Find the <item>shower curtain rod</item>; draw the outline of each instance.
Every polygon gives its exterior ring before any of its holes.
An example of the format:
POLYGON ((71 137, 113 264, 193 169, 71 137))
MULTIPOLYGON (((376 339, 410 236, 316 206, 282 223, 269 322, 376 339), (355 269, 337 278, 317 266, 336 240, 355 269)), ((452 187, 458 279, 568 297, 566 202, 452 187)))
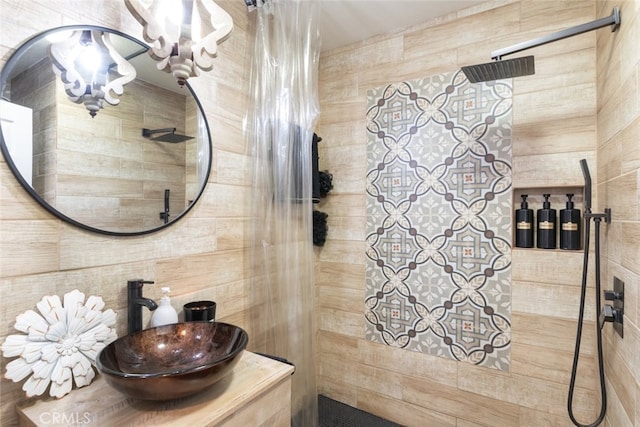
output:
POLYGON ((620 12, 619 7, 615 6, 610 16, 580 25, 531 40, 523 42, 491 52, 492 59, 499 60, 504 56, 519 52, 528 49, 577 35, 611 25, 613 33, 617 30, 620 24, 620 12))
POLYGON ((257 0, 244 0, 249 12, 251 12, 257 8, 257 0))

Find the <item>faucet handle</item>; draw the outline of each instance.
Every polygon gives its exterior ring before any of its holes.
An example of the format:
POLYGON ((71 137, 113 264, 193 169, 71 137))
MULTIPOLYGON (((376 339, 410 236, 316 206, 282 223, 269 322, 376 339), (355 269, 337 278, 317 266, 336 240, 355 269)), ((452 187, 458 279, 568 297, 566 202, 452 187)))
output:
POLYGON ((135 280, 130 280, 127 282, 128 286, 128 288, 141 288, 145 284, 153 284, 156 282, 142 279, 133 279, 135 280))

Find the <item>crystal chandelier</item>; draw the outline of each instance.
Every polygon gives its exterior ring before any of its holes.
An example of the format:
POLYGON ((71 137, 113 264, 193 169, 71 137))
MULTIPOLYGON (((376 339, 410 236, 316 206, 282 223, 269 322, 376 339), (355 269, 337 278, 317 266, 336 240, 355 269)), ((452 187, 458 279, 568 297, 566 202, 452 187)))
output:
POLYGON ((124 0, 127 8, 139 23, 144 27, 143 34, 144 40, 152 45, 150 52, 151 57, 158 62, 158 69, 172 74, 176 79, 179 85, 183 86, 189 77, 195 77, 199 75, 199 70, 210 71, 213 67, 213 59, 217 54, 217 45, 224 41, 229 35, 233 27, 233 21, 230 15, 220 7, 212 0, 124 0))
POLYGON ((53 70, 63 82, 65 91, 71 101, 79 104, 83 103, 93 118, 103 106, 105 101, 111 105, 117 105, 121 101, 115 96, 121 96, 124 90, 123 86, 136 78, 136 70, 129 62, 118 53, 111 43, 109 33, 97 30, 74 30, 69 38, 53 43, 49 46, 49 52, 53 65, 53 70))

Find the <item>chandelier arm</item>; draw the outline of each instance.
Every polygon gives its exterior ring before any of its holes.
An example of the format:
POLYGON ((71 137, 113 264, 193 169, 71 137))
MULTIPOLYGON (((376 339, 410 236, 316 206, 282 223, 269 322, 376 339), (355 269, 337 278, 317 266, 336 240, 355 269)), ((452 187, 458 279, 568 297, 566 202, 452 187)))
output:
POLYGON ((213 60, 217 55, 217 45, 222 43, 229 37, 233 27, 233 21, 231 16, 222 8, 212 1, 207 2, 198 0, 197 4, 201 6, 199 9, 204 9, 201 15, 213 28, 213 32, 209 33, 199 41, 193 45, 193 52, 194 62, 198 67, 204 71, 210 71, 213 67, 213 60))
POLYGON ((104 100, 110 104, 115 105, 119 104, 120 100, 110 93, 112 92, 119 97, 125 92, 123 86, 132 81, 136 78, 136 71, 132 64, 127 61, 112 45, 108 34, 95 34, 96 43, 106 49, 116 65, 115 70, 120 76, 109 81, 108 77, 109 69, 105 69, 105 83, 102 89, 104 93, 104 100))
POLYGON ((143 26, 143 37, 146 42, 155 45, 150 49, 150 54, 155 60, 160 61, 170 56, 173 49, 173 44, 170 36, 165 30, 162 24, 156 18, 156 2, 152 2, 151 6, 147 8, 138 0, 125 0, 125 5, 134 18, 143 26))
POLYGON ((86 90, 86 81, 76 69, 74 64, 79 54, 78 50, 73 48, 80 43, 81 31, 74 31, 71 36, 67 39, 54 43, 49 46, 49 56, 53 64, 53 71, 59 77, 63 83, 65 91, 71 101, 77 103, 81 103, 86 90))

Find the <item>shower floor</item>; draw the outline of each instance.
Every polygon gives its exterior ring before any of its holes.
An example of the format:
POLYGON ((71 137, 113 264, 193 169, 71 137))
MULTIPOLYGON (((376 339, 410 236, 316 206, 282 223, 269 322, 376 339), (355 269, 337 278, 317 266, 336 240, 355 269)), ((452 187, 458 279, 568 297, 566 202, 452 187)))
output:
POLYGON ((319 394, 318 399, 319 427, 399 427, 400 425, 389 421, 353 407, 334 400, 319 394))

